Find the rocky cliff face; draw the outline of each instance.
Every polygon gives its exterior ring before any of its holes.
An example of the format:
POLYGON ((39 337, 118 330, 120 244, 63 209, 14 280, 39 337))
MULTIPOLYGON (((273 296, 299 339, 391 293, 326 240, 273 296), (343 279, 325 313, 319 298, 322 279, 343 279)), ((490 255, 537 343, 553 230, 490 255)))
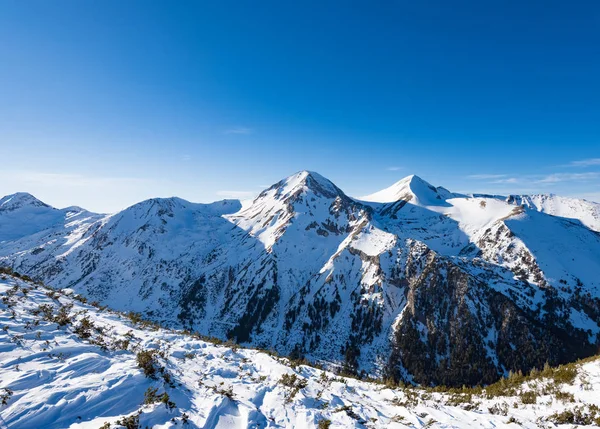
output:
POLYGON ((587 225, 597 209, 592 203, 561 199, 557 204, 536 197, 526 204, 521 199, 457 195, 412 176, 363 200, 353 199, 318 173, 300 172, 266 189, 244 210, 236 200, 199 205, 175 198, 146 200, 114 215, 97 215, 79 209, 59 210, 37 204, 33 209, 48 212, 31 227, 18 211, 31 206, 17 207, 7 215, 0 210, 0 231, 20 230, 20 234, 6 234, 0 245, 0 263, 59 287, 68 287, 119 310, 142 312, 153 319, 210 335, 313 360, 345 371, 397 378, 417 383, 457 385, 491 382, 508 372, 568 361, 598 351, 600 327, 600 236, 587 225), (561 207, 560 217, 549 213, 551 205, 561 207))

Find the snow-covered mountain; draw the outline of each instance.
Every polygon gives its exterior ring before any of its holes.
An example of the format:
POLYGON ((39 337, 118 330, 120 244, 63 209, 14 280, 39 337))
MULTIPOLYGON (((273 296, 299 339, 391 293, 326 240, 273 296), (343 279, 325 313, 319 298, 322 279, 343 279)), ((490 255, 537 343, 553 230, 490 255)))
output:
POLYGON ((412 175, 404 178, 387 188, 367 196, 361 197, 363 201, 386 203, 393 203, 399 201, 411 202, 420 205, 440 205, 445 203, 446 199, 463 196, 459 194, 454 194, 442 187, 434 187, 416 175, 412 175))
POLYGON ((485 388, 444 390, 377 384, 344 377, 256 350, 238 348, 188 334, 159 328, 132 316, 128 318, 101 307, 90 305, 66 289, 62 293, 3 274, 0 278, 0 391, 0 428, 88 429, 169 428, 235 429, 272 427, 285 428, 435 428, 560 427, 569 428, 575 425, 600 425, 600 360, 594 359, 558 368, 545 368, 528 376, 517 374, 485 388))
POLYGON ((121 311, 138 311, 155 320, 209 335, 308 359, 351 372, 361 372, 422 383, 457 385, 491 382, 512 371, 571 361, 595 353, 600 343, 600 239, 598 231, 599 204, 553 196, 489 196, 456 194, 411 175, 384 190, 356 200, 321 175, 305 170, 276 183, 243 208, 237 200, 198 205, 176 198, 146 200, 112 216, 53 209, 25 194, 17 194, 22 203, 10 205, 15 196, 2 198, 12 210, 0 213, 0 263, 57 287, 67 287, 121 311))

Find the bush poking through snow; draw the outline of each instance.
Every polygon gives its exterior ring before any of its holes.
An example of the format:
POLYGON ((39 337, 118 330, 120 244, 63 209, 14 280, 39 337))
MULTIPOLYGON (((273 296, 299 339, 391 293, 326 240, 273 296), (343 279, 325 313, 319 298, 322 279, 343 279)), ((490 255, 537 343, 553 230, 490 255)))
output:
POLYGON ((331 422, 329 419, 323 419, 318 422, 318 429, 329 429, 331 422))
POLYGON ((555 393, 555 398, 560 401, 565 402, 575 402, 575 398, 573 394, 571 393, 559 391, 555 393))
POLYGON ((525 404, 536 404, 538 395, 537 392, 533 391, 527 391, 525 392, 524 392, 520 395, 522 403, 525 404))
POLYGON ((87 317, 83 317, 85 318, 82 318, 79 324, 74 330, 75 333, 82 339, 88 339, 91 337, 94 326, 93 322, 87 317))
POLYGON ((147 377, 154 379, 158 378, 156 374, 160 369, 156 357, 156 350, 143 350, 138 352, 136 357, 137 361, 138 367, 142 369, 147 377))
POLYGON ((171 401, 169 396, 166 391, 159 397, 161 403, 163 403, 166 407, 167 409, 172 410, 175 408, 176 408, 176 404, 172 401, 171 401))
POLYGON ((0 404, 3 406, 8 405, 8 402, 11 397, 13 394, 12 390, 5 388, 3 394, 0 394, 0 404))
POLYGON ((299 391, 304 388, 307 387, 308 383, 306 379, 298 377, 296 374, 289 375, 284 373, 278 383, 290 389, 286 397, 286 402, 291 402, 299 391))
POLYGON ((155 388, 149 387, 146 391, 144 395, 144 400, 143 404, 146 405, 151 405, 159 401, 158 399, 158 395, 157 394, 158 388, 155 388))
POLYGON ((300 378, 295 374, 290 375, 288 374, 283 374, 279 382, 281 384, 284 386, 292 388, 298 387, 302 388, 306 387, 307 383, 306 379, 302 379, 300 378))
POLYGON ((140 412, 137 413, 127 417, 124 417, 116 422, 117 426, 118 425, 124 426, 127 429, 140 429, 139 418, 140 412))
POLYGON ((586 410, 585 406, 576 407, 571 410, 568 409, 562 412, 553 414, 548 416, 547 420, 556 424, 592 425, 600 426, 600 408, 595 405, 590 405, 586 410))
POLYGON ((52 320, 53 316, 53 308, 51 305, 47 304, 41 304, 35 309, 31 311, 31 314, 35 316, 42 315, 43 319, 48 321, 52 320))
POLYGON ((72 306, 73 305, 64 305, 66 306, 61 306, 57 314, 54 318, 54 322, 58 324, 60 326, 65 326, 71 323, 72 321, 69 315, 70 310, 72 306))
POLYGON ((130 342, 130 340, 128 339, 118 339, 114 341, 113 346, 116 350, 128 350, 130 342))
POLYGON ((170 410, 176 408, 176 404, 172 401, 171 401, 169 396, 166 391, 160 395, 156 392, 158 392, 158 388, 149 387, 146 391, 144 395, 144 405, 151 405, 157 403, 162 403, 170 410))
POLYGON ((226 389, 215 386, 213 389, 214 392, 228 398, 229 399, 233 401, 235 401, 235 396, 233 392, 233 388, 234 387, 230 386, 226 389))

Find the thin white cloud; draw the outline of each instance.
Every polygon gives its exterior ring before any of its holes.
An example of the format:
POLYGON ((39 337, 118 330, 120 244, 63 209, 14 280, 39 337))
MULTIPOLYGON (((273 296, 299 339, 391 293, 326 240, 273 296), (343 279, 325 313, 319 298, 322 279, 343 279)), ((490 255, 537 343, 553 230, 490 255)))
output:
POLYGON ((251 128, 245 127, 234 127, 224 131, 225 134, 233 134, 246 135, 251 134, 255 131, 251 128))
POLYGON ((483 180, 499 179, 503 178, 507 176, 506 174, 477 174, 475 175, 471 175, 467 176, 468 179, 483 180))
POLYGON ((387 167, 387 169, 385 170, 392 171, 398 171, 402 169, 402 167, 398 166, 390 166, 392 167, 387 167))
POLYGON ((557 183, 575 181, 586 181, 595 180, 600 178, 600 172, 590 172, 586 173, 557 173, 546 176, 539 180, 537 180, 537 183, 557 183))
POLYGON ((583 167, 596 166, 600 166, 600 158, 592 158, 588 159, 580 160, 576 161, 572 161, 568 166, 575 167, 583 167))
POLYGON ((221 190, 216 192, 216 194, 220 197, 226 198, 241 199, 245 199, 254 197, 257 193, 252 191, 245 191, 225 190, 221 190))
POLYGON ((519 179, 514 177, 510 177, 510 178, 494 180, 489 183, 500 184, 513 184, 518 183, 521 181, 519 179))

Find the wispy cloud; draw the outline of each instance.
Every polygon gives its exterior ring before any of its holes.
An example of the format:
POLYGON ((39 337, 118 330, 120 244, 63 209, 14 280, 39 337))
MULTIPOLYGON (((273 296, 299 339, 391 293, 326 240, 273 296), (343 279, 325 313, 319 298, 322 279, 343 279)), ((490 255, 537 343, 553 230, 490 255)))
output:
POLYGON ((576 161, 572 161, 568 166, 575 167, 583 167, 596 166, 600 166, 600 158, 592 158, 588 159, 580 160, 576 161))
POLYGON ((251 128, 245 127, 234 127, 224 131, 224 134, 233 134, 246 135, 251 134, 255 131, 251 128))
POLYGON ((546 176, 535 182, 540 183, 558 183, 563 182, 578 181, 582 182, 585 181, 596 180, 600 178, 600 172, 589 172, 587 173, 557 173, 546 176))
POLYGON ((471 175, 467 176, 468 179, 483 180, 499 179, 503 178, 507 176, 506 174, 477 174, 475 175, 471 175))
POLYGON ((402 167, 398 166, 390 166, 392 167, 387 167, 386 170, 391 171, 398 171, 402 169, 402 167))
POLYGON ((490 183, 499 184, 513 184, 521 182, 519 181, 521 180, 515 177, 511 177, 509 178, 499 179, 491 181, 490 183))
POLYGON ((225 190, 221 190, 216 192, 216 194, 220 197, 226 198, 241 199, 246 199, 254 197, 257 193, 252 191, 247 191, 225 190))

